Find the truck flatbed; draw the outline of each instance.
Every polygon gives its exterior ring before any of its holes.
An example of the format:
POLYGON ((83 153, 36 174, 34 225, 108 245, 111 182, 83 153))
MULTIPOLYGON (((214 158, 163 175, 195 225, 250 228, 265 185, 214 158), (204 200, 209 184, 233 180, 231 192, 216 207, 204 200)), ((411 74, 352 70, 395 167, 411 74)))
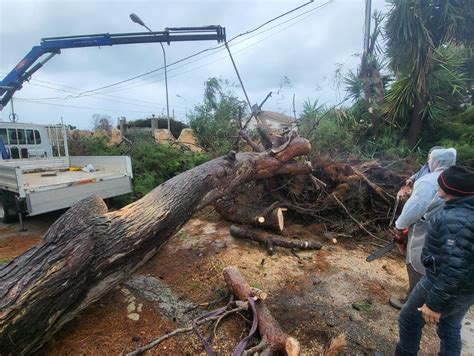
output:
POLYGON ((15 193, 26 202, 28 213, 31 216, 68 207, 73 203, 93 194, 106 198, 128 193, 132 191, 132 181, 133 176, 130 158, 126 156, 68 156, 64 157, 19 160, 5 160, 0 163, 0 189, 15 193), (91 172, 86 172, 80 169, 91 164, 95 169, 91 172), (79 170, 70 170, 71 166, 79 170))

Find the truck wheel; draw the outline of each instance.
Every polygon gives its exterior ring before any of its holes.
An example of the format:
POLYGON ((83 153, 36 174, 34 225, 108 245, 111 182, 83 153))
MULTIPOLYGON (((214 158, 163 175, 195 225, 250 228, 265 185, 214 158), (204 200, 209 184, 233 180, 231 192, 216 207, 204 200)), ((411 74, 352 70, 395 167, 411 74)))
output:
POLYGON ((9 192, 6 192, 2 190, 0 190, 0 222, 6 223, 10 223, 16 220, 17 216, 15 206, 15 196, 9 192))

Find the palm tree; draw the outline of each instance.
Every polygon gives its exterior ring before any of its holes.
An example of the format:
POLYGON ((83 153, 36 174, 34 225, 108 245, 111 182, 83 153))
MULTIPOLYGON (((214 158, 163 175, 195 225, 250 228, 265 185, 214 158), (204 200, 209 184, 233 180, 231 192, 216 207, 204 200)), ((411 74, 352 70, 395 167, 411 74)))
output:
POLYGON ((446 55, 445 48, 450 48, 455 52, 459 46, 464 46, 472 47, 472 39, 468 39, 472 29, 474 8, 472 1, 446 0, 388 0, 392 5, 386 24, 387 50, 391 68, 395 74, 397 79, 388 92, 385 99, 385 112, 388 118, 395 122, 408 126, 408 143, 412 148, 417 144, 425 121, 435 120, 441 103, 445 99, 436 94, 436 88, 432 83, 435 73, 439 74, 440 68, 446 72, 443 76, 447 78, 454 78, 447 85, 454 84, 453 93, 459 95, 459 83, 464 80, 459 64, 459 57, 455 55, 446 55))

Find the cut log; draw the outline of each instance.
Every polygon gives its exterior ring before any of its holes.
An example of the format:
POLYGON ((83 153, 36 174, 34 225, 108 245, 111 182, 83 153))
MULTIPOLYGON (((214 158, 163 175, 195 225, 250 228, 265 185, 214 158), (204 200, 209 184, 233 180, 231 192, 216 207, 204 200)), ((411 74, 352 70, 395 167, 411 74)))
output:
POLYGON ((130 275, 134 271, 156 254, 166 241, 183 226, 197 210, 232 192, 236 187, 249 180, 265 178, 282 172, 306 174, 311 170, 311 165, 287 162, 296 156, 309 154, 311 144, 306 140, 298 138, 276 155, 265 152, 232 154, 212 160, 179 175, 163 183, 141 199, 117 211, 107 213, 104 202, 98 197, 88 198, 76 204, 55 223, 51 227, 40 244, 0 268, 0 349, 2 354, 29 354, 38 349, 64 325, 90 304, 100 298, 130 275))
POLYGON ((238 238, 246 239, 260 243, 264 245, 268 248, 272 248, 274 246, 278 246, 287 248, 310 249, 314 249, 319 250, 323 246, 319 243, 315 242, 302 241, 294 240, 290 240, 277 235, 270 234, 264 231, 258 229, 235 225, 231 225, 230 230, 231 235, 238 238))
POLYGON ((246 225, 252 225, 263 228, 269 228, 278 231, 283 231, 284 225, 283 209, 281 208, 272 206, 268 208, 258 207, 236 203, 233 199, 218 199, 214 205, 215 211, 229 221, 240 223, 246 225))
MULTIPOLYGON (((256 303, 256 308, 258 319, 258 328, 262 341, 262 345, 265 345, 263 351, 259 355, 274 355, 282 352, 290 356, 294 356, 299 355, 300 350, 300 346, 298 341, 284 332, 278 323, 271 314, 270 311, 262 300, 258 300, 256 303)), ((239 299, 245 301, 249 297, 253 297, 252 289, 239 272, 238 268, 234 266, 224 268, 223 272, 226 282, 234 295, 239 299)))

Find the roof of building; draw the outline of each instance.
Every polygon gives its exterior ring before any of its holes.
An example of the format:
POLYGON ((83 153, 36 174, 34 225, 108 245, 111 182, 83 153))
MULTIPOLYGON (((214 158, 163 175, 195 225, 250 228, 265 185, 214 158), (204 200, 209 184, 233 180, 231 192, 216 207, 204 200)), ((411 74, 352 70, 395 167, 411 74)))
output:
POLYGON ((262 111, 259 116, 264 119, 268 121, 272 121, 283 125, 291 125, 295 123, 296 121, 293 117, 283 114, 275 112, 269 111, 262 111))

